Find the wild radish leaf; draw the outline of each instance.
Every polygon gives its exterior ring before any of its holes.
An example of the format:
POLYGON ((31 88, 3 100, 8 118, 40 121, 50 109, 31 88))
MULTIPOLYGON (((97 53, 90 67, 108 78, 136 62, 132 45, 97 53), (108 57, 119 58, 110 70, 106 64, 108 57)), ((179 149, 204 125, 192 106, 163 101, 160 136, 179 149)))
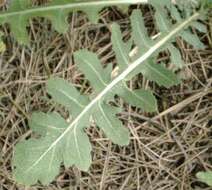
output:
POLYGON ((131 19, 132 29, 132 33, 133 39, 137 46, 138 46, 139 50, 138 52, 141 54, 152 47, 154 43, 150 38, 148 35, 147 31, 145 27, 142 14, 139 10, 135 10, 132 14, 131 19))
MULTIPOLYGON (((164 65, 160 65, 155 63, 154 59, 149 59, 139 66, 139 70, 135 71, 136 72, 141 72, 146 78, 159 84, 160 85, 167 87, 177 84, 180 82, 176 75, 167 69, 164 65)), ((132 14, 131 18, 132 28, 132 36, 135 43, 138 47, 139 48, 138 53, 138 55, 143 53, 143 51, 145 51, 152 47, 154 43, 154 41, 150 39, 145 28, 141 12, 137 10, 135 10, 132 14)), ((155 53, 157 56, 157 51, 155 53)))
MULTIPOLYGON (((67 120, 63 119, 59 114, 47 114, 41 113, 33 114, 30 124, 30 128, 37 134, 36 138, 32 138, 18 143, 15 149, 13 160, 14 175, 17 181, 24 184, 30 185, 39 181, 45 184, 51 182, 57 174, 62 163, 67 167, 74 165, 82 170, 88 170, 91 163, 91 146, 87 135, 84 130, 89 127, 91 121, 95 121, 98 127, 102 129, 108 138, 120 145, 127 145, 129 142, 129 131, 123 125, 116 115, 120 113, 120 109, 111 105, 112 98, 116 95, 124 99, 127 103, 147 111, 157 111, 156 100, 151 91, 138 89, 129 89, 126 82, 132 74, 141 73, 149 79, 167 87, 180 83, 175 74, 170 71, 162 64, 157 64, 155 58, 163 47, 174 40, 178 34, 200 16, 199 12, 195 14, 180 23, 178 23, 171 28, 168 33, 161 34, 157 40, 152 40, 148 36, 142 37, 141 41, 151 41, 146 45, 139 44, 140 40, 136 41, 143 32, 144 26, 140 27, 139 21, 132 19, 132 41, 140 47, 136 55, 132 57, 128 57, 131 45, 129 41, 124 43, 121 37, 116 40, 114 36, 120 35, 120 29, 115 24, 112 28, 113 48, 116 54, 118 62, 118 66, 121 65, 119 74, 114 78, 110 77, 109 68, 103 69, 97 56, 93 53, 86 50, 80 50, 74 54, 74 58, 76 65, 85 77, 89 81, 94 92, 88 97, 79 93, 73 84, 69 83, 62 79, 56 78, 51 78, 47 83, 47 90, 54 101, 66 107, 70 111, 70 115, 67 120), (136 29, 140 28, 138 32, 134 31, 136 29)), ((140 19, 138 11, 132 13, 132 18, 140 19)), ((30 8, 29 12, 33 11, 30 8)))
POLYGON ((100 10, 104 7, 108 6, 119 5, 120 9, 124 4, 124 10, 129 4, 146 3, 148 0, 101 0, 97 1, 93 0, 92 1, 64 0, 53 0, 48 3, 44 6, 31 6, 31 0, 12 0, 9 9, 6 11, 1 12, 0 17, 0 24, 8 23, 10 26, 12 34, 20 43, 27 44, 29 43, 27 28, 29 24, 29 19, 35 17, 44 17, 50 20, 55 30, 61 33, 65 33, 68 29, 68 25, 67 18, 69 13, 75 11, 79 11, 77 10, 83 11, 87 14, 90 20, 95 23, 97 22, 99 18, 98 14, 100 10))
POLYGON ((46 133, 45 135, 38 139, 25 140, 17 145, 15 151, 15 155, 13 162, 15 166, 20 166, 15 168, 14 175, 17 181, 24 184, 29 185, 36 183, 38 179, 44 184, 46 184, 53 180, 55 176, 59 173, 59 170, 61 162, 64 162, 65 166, 69 167, 74 164, 79 168, 86 171, 90 165, 91 161, 91 146, 87 136, 84 132, 82 128, 84 124, 83 122, 87 123, 88 122, 85 117, 80 122, 75 124, 75 128, 64 135, 65 132, 69 124, 61 117, 57 114, 50 114, 39 113, 33 115, 30 124, 31 129, 42 134, 46 133), (63 137, 58 143, 57 140, 62 134, 63 137), (39 126, 39 130, 35 127, 39 126))
MULTIPOLYGON (((7 16, 0 17, 0 23, 4 23, 6 22, 10 23, 11 30, 14 37, 18 39, 20 41, 24 43, 28 43, 28 35, 26 30, 26 26, 28 21, 28 16, 23 15, 21 14, 17 14, 15 17, 7 16)), ((8 13, 18 12, 23 11, 29 8, 30 6, 30 0, 15 0, 14 2, 13 0, 8 10, 8 13)))
POLYGON ((46 153, 45 157, 42 158, 41 156, 61 133, 62 133, 67 126, 68 125, 64 119, 57 114, 34 113, 30 121, 30 128, 36 132, 37 132, 43 136, 39 139, 35 139, 31 138, 30 140, 25 140, 17 145, 15 151, 15 156, 13 161, 15 166, 21 166, 16 168, 14 171, 14 175, 17 181, 24 184, 29 185, 36 183, 38 179, 45 184, 52 180, 59 171, 60 164, 62 160, 60 156, 61 155, 60 150, 61 144, 58 144, 52 149, 46 153), (40 158, 39 164, 35 164, 39 161, 40 158))
MULTIPOLYGON (((27 44, 29 43, 27 28, 29 24, 29 19, 35 17, 44 17, 50 20, 55 30, 61 33, 65 33, 68 29, 68 25, 67 18, 69 13, 75 11, 81 11, 85 12, 93 23, 97 22, 99 18, 98 14, 101 9, 108 6, 113 6, 115 5, 126 12, 127 7, 132 4, 142 4, 147 3, 151 4, 155 7, 166 7, 170 12, 175 9, 175 14, 171 14, 176 18, 178 17, 178 21, 182 14, 174 7, 179 5, 175 5, 169 0, 157 1, 159 0, 101 0, 97 1, 93 0, 89 1, 83 0, 84 1, 72 0, 53 0, 43 6, 34 6, 31 4, 31 0, 11 0, 9 8, 7 11, 2 11, 0 15, 0 24, 8 23, 10 25, 12 34, 20 43, 27 44)), ((163 14, 165 15, 166 10, 163 14)), ((187 18, 183 17, 185 19, 187 18)), ((163 21, 166 22, 166 20, 163 21)))
MULTIPOLYGON (((176 75, 174 74, 170 71, 163 65, 161 65, 154 63, 153 59, 149 59, 145 61, 147 62, 141 64, 130 76, 132 75, 132 76, 138 73, 142 73, 146 78, 152 81, 156 82, 160 85, 167 87, 177 84, 180 82, 176 75)), ((131 17, 132 29, 132 36, 133 40, 138 47, 138 52, 136 56, 141 55, 151 47, 152 47, 154 43, 155 42, 149 38, 151 37, 148 37, 147 32, 144 25, 142 16, 140 11, 138 10, 134 10, 131 17)), ((120 29, 117 24, 113 24, 112 27, 112 36, 113 50, 115 51, 117 60, 119 64, 120 68, 120 72, 125 68, 126 68, 130 65, 131 60, 129 56, 130 50, 130 46, 126 43, 123 42, 121 38, 121 33, 120 29)))
POLYGON ((193 22, 192 27, 196 28, 199 32, 206 33, 207 33, 207 27, 203 24, 199 22, 193 22))
POLYGON ((63 130, 67 125, 66 121, 62 118, 59 114, 55 113, 46 114, 41 112, 36 112, 34 113, 33 113, 31 118, 29 122, 29 125, 32 130, 37 133, 43 136, 45 136, 47 133, 52 132, 50 133, 56 132, 57 135, 57 132, 63 130))
MULTIPOLYGON (((161 33, 168 33, 170 32, 171 24, 172 26, 170 19, 169 20, 166 11, 167 13, 167 11, 164 6, 160 5, 157 4, 157 7, 155 4, 156 2, 154 1, 153 3, 156 10, 155 16, 156 24, 158 28, 161 33)), ((180 37, 188 43, 190 44, 197 49, 204 49, 204 45, 203 44, 195 34, 193 34, 190 30, 186 30, 181 33, 179 33, 179 37, 180 37)), ((183 61, 180 53, 179 50, 172 45, 170 45, 166 47, 168 50, 170 54, 170 59, 172 64, 173 63, 176 68, 176 69, 181 68, 184 66, 183 63, 183 61)), ((181 14, 179 12, 176 7, 171 4, 165 6, 170 10, 171 14, 175 20, 181 22, 182 20, 181 14)), ((193 26, 202 32, 206 32, 207 31, 204 25, 203 25, 199 22, 195 21, 197 22, 192 23, 192 27, 193 26)))
POLYGON ((129 53, 131 49, 131 40, 130 43, 124 43, 122 39, 122 34, 120 30, 120 26, 118 24, 114 23, 112 26, 112 33, 111 40, 113 45, 113 49, 116 55, 116 57, 119 67, 119 72, 123 71, 124 69, 128 67, 130 62, 130 58, 129 53))
POLYGON ((55 147, 49 151, 41 161, 39 161, 39 164, 34 165, 40 158, 43 153, 44 152, 49 148, 54 141, 53 139, 48 139, 50 138, 45 137, 45 139, 34 139, 26 140, 22 142, 17 145, 14 154, 16 155, 13 161, 13 163, 16 167, 13 174, 16 180, 20 183, 22 183, 28 186, 34 184, 40 179, 41 183, 46 184, 53 180, 55 177, 59 172, 60 164, 62 160, 57 156, 61 154, 60 153, 57 147, 55 147))

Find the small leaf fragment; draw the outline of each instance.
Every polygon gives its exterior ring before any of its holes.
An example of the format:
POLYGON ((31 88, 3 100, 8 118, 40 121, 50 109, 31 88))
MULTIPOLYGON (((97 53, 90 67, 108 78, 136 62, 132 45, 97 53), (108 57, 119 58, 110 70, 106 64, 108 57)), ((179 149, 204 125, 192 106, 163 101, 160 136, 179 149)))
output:
POLYGON ((120 95, 125 101, 131 105, 135 106, 142 109, 143 110, 147 112, 152 112, 157 111, 157 102, 154 96, 151 91, 142 89, 138 89, 134 90, 129 89, 126 85, 123 85, 123 87, 121 91, 121 93, 119 93, 119 97, 120 95))
POLYGON ((170 53, 171 58, 171 62, 176 68, 177 69, 182 68, 184 65, 184 61, 183 63, 182 57, 180 52, 174 45, 170 44, 168 47, 168 49, 170 53))
POLYGON ((101 67, 101 63, 96 54, 93 53, 86 50, 81 50, 74 53, 74 59, 77 64, 77 65, 81 71, 85 74, 86 78, 90 81, 91 85, 93 86, 96 93, 100 92, 100 91, 106 87, 109 82, 110 78, 110 76, 105 75, 105 72, 102 66, 101 67))
POLYGON ((47 90, 54 100, 56 102, 66 107, 71 111, 73 115, 76 115, 81 112, 82 109, 87 105, 89 101, 87 97, 80 94, 79 92, 74 86, 63 79, 55 77, 56 78, 51 78, 47 83, 47 90))
POLYGON ((180 83, 180 79, 178 79, 177 75, 176 75, 171 71, 166 68, 163 64, 157 64, 152 60, 150 60, 144 63, 139 66, 141 68, 139 68, 142 74, 148 79, 157 83, 158 85, 167 87, 168 88, 174 85, 176 85, 180 83))
POLYGON ((100 102, 99 101, 95 108, 95 111, 93 115, 94 119, 99 127, 103 130, 107 137, 110 139, 115 143, 122 146, 124 145, 128 145, 129 143, 129 131, 126 127, 122 126, 122 125, 121 121, 117 118, 116 114, 118 114, 118 112, 117 108, 110 106, 100 102))
POLYGON ((212 171, 207 171, 209 172, 198 172, 196 175, 198 179, 207 184, 210 186, 212 186, 212 171))

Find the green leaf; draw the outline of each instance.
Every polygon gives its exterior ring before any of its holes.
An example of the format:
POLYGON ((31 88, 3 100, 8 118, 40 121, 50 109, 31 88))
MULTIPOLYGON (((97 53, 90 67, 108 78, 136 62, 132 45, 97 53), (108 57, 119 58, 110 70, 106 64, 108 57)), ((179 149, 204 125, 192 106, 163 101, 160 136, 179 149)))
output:
POLYGON ((171 1, 169 0, 157 1, 159 0, 149 0, 149 3, 155 6, 155 7, 162 6, 168 6, 168 8, 171 4, 171 1))
POLYGON ((120 90, 119 96, 123 98, 125 101, 134 106, 142 108, 144 111, 151 112, 155 112, 157 109, 157 102, 154 96, 150 90, 146 90, 140 89, 132 90, 125 85, 127 84, 123 84, 121 89, 120 90))
POLYGON ((16 155, 13 160, 13 164, 15 167, 14 172, 14 176, 16 180, 20 183, 22 183, 29 186, 30 185, 34 184, 39 180, 44 184, 48 184, 50 180, 51 182, 59 172, 60 165, 61 161, 61 159, 59 155, 61 155, 58 148, 58 145, 53 148, 47 152, 47 153, 39 163, 40 164, 34 164, 37 163, 43 153, 44 152, 49 148, 54 141, 55 140, 48 138, 44 138, 46 139, 32 139, 21 142, 15 147, 15 151, 14 154, 16 155))
POLYGON ((183 40, 184 40, 191 45, 196 49, 204 49, 205 47, 205 45, 200 41, 199 37, 194 34, 193 34, 188 31, 183 31, 185 32, 182 32, 181 36, 183 40))
POLYGON ((123 127, 121 122, 116 116, 116 114, 118 114, 120 110, 114 107, 106 105, 106 104, 99 102, 98 103, 95 107, 95 111, 93 116, 96 123, 104 132, 113 142, 117 144, 122 146, 124 145, 128 145, 129 143, 129 131, 128 129, 123 127))
POLYGON ((73 115, 75 115, 79 114, 82 110, 88 103, 89 101, 87 97, 83 95, 81 95, 77 89, 69 83, 63 79, 57 78, 50 78, 52 79, 48 80, 47 86, 47 90, 54 100, 56 102, 66 107, 71 111, 73 115))
POLYGON ((194 22, 193 21, 192 26, 198 30, 198 31, 203 33, 207 33, 207 29, 206 25, 203 24, 199 22, 194 22))
POLYGON ((172 44, 168 46, 168 51, 169 49, 171 59, 171 63, 178 69, 178 68, 182 68, 184 65, 184 63, 182 59, 180 51, 173 45, 172 44))
MULTIPOLYGON (((19 41, 25 44, 29 42, 28 36, 27 32, 26 27, 28 24, 28 16, 24 16, 20 14, 18 15, 15 16, 17 17, 11 17, 9 16, 5 18, 5 21, 9 23, 10 23, 11 30, 14 37, 19 41)), ((23 11, 30 7, 30 0, 14 0, 16 1, 12 1, 11 5, 8 10, 9 13, 20 11, 23 11)))
MULTIPOLYGON (((170 19, 167 18, 169 17, 168 14, 167 9, 170 11, 172 18, 179 22, 182 22, 182 17, 179 11, 175 6, 171 4, 168 7, 168 4, 167 4, 165 9, 164 4, 157 2, 159 3, 153 2, 155 1, 152 2, 156 11, 155 16, 156 23, 158 30, 159 28, 160 33, 169 33, 172 24, 170 19)), ((204 49, 204 44, 200 41, 198 37, 189 30, 187 30, 179 34, 186 42, 194 46, 195 48, 200 49, 204 49)), ((179 50, 172 45, 170 45, 167 47, 170 53, 171 57, 171 63, 173 63, 176 68, 176 69, 184 67, 183 66, 183 62, 179 50)), ((207 31, 206 26, 201 23, 198 21, 194 22, 193 22, 191 26, 195 27, 197 29, 201 32, 206 33, 207 31)))
POLYGON ((33 113, 31 118, 29 122, 29 127, 35 132, 43 136, 45 136, 47 132, 56 133, 63 131, 64 128, 66 128, 67 124, 66 122, 59 114, 55 113, 46 114, 41 112, 33 113))
POLYGON ((139 69, 140 69, 141 73, 148 79, 155 82, 159 85, 167 87, 167 88, 180 83, 180 81, 176 75, 171 71, 170 71, 162 64, 155 64, 153 60, 149 60, 149 61, 142 64, 139 69))
POLYGON ((97 6, 94 6, 90 8, 85 8, 82 10, 86 13, 87 13, 89 20, 93 23, 97 23, 99 18, 98 16, 99 12, 104 6, 100 6, 96 5, 97 6))
POLYGON ((143 17, 141 11, 137 10, 133 11, 131 18, 132 30, 132 34, 134 42, 135 42, 139 49, 138 52, 140 52, 140 54, 142 54, 153 46, 154 43, 153 42, 149 37, 147 33, 147 31, 144 24, 143 17))
POLYGON ((178 7, 172 6, 171 5, 170 11, 172 18, 177 21, 180 22, 182 21, 182 18, 180 13, 177 8, 178 7))
POLYGON ((212 186, 212 171, 207 171, 209 172, 199 172, 196 174, 197 178, 198 178, 203 182, 209 185, 210 186, 212 186))
POLYGON ((170 22, 167 18, 167 16, 165 8, 162 6, 155 6, 156 11, 155 16, 157 27, 159 28, 160 32, 164 33, 168 33, 171 27, 171 23, 170 22))
MULTIPOLYGON (((96 94, 92 94, 89 98, 80 94, 73 84, 70 84, 62 79, 56 78, 51 78, 47 83, 47 91, 52 96, 53 100, 69 109, 72 114, 66 119, 61 118, 60 114, 47 114, 39 113, 33 114, 32 119, 29 123, 32 130, 38 135, 27 140, 18 143, 15 148, 14 155, 12 163, 14 176, 18 182, 28 185, 34 184, 38 181, 44 184, 51 182, 57 174, 62 163, 67 167, 74 165, 82 170, 88 170, 91 163, 91 146, 88 137, 84 131, 85 128, 90 126, 90 122, 94 120, 98 126, 105 132, 106 136, 114 142, 120 145, 127 145, 129 142, 129 132, 117 118, 117 114, 120 113, 120 108, 113 107, 108 101, 107 97, 117 95, 121 97, 132 105, 140 107, 146 111, 154 111, 156 107, 155 99, 150 91, 146 91, 139 89, 133 91, 127 88, 125 83, 129 75, 137 70, 149 79, 155 81, 159 84, 169 87, 178 83, 179 81, 174 74, 163 65, 154 63, 154 57, 161 49, 194 20, 199 19, 200 13, 196 13, 183 22, 173 26, 168 34, 161 35, 156 41, 152 41, 152 45, 146 50, 140 50, 136 56, 127 64, 123 64, 123 71, 114 79, 110 79, 110 69, 102 69, 100 62, 96 55, 86 50, 77 52, 74 56, 76 64, 90 82, 96 94)), ((112 44, 121 44, 119 49, 114 49, 118 54, 120 60, 123 59, 123 44, 120 39, 112 44)), ((118 27, 115 32, 118 32, 118 27)))
POLYGON ((90 81, 91 85, 95 88, 96 93, 100 92, 103 89, 107 86, 110 80, 110 76, 105 75, 104 71, 98 58, 97 55, 86 50, 81 50, 77 52, 74 55, 75 62, 77 63, 80 70, 85 74, 86 78, 90 81))
POLYGON ((62 140, 62 144, 63 148, 62 147, 63 154, 62 152, 64 159, 64 163, 66 167, 69 167, 73 165, 77 166, 80 170, 87 171, 89 168, 91 164, 91 145, 88 137, 83 130, 84 124, 90 123, 89 122, 89 118, 84 117, 83 120, 83 122, 81 121, 73 126, 73 130, 67 132, 67 133, 62 140))
POLYGON ((112 33, 111 40, 113 45, 113 49, 116 55, 116 57, 119 67, 120 71, 122 71, 128 67, 131 61, 129 55, 129 53, 131 48, 131 44, 125 43, 123 42, 122 38, 122 34, 120 30, 120 26, 119 25, 114 23, 112 26, 112 33))
POLYGON ((84 117, 81 121, 75 124, 72 130, 67 131, 68 123, 61 117, 57 114, 51 115, 40 113, 33 116, 30 122, 30 127, 36 132, 42 133, 46 133, 45 137, 42 137, 38 139, 32 139, 23 141, 18 144, 15 149, 15 156, 13 160, 13 164, 15 167, 14 172, 14 176, 19 183, 23 183, 27 185, 31 185, 37 182, 37 180, 41 181, 44 184, 46 184, 53 180, 55 176, 59 173, 59 169, 62 161, 65 165, 67 167, 74 165, 81 169, 85 171, 89 168, 91 161, 91 146, 88 138, 83 129, 85 123, 88 123, 88 117, 84 117), (57 142, 60 137, 62 139, 58 142, 57 142))
POLYGON ((47 184, 50 181, 54 179, 54 177, 58 174, 61 161, 62 163, 61 150, 61 143, 60 143, 49 151, 47 153, 46 150, 48 149, 58 136, 62 134, 64 130, 68 125, 64 119, 57 114, 50 114, 50 115, 42 113, 34 113, 30 122, 29 120, 30 128, 34 131, 44 135, 39 139, 33 139, 25 140, 19 143, 15 148, 15 155, 13 163, 16 166, 14 172, 14 176, 16 180, 27 185, 35 184, 39 179, 43 184, 47 184), (45 156, 41 156, 45 153, 46 152, 45 156), (46 135, 45 138, 43 136, 46 135))
MULTIPOLYGON (((20 43, 27 44, 29 43, 29 40, 26 28, 29 24, 28 23, 29 19, 36 17, 44 17, 51 20, 52 24, 56 31, 63 33, 67 32, 68 27, 67 18, 69 13, 75 11, 81 11, 85 12, 93 23, 97 23, 99 18, 98 14, 101 9, 108 6, 112 6, 116 5, 124 11, 126 12, 127 6, 134 4, 139 4, 148 3, 153 5, 157 9, 164 9, 164 7, 168 8, 171 12, 176 11, 172 14, 179 22, 179 14, 177 15, 177 9, 172 5, 170 0, 164 0, 162 1, 154 0, 101 0, 97 1, 93 0, 89 1, 83 0, 84 1, 72 0, 53 0, 48 3, 44 5, 36 6, 32 6, 30 0, 12 0, 9 9, 6 11, 2 11, 0 15, 0 24, 8 23, 10 25, 12 34, 20 43)), ((162 15, 158 15, 158 18, 161 22, 160 16, 162 15)), ((204 30, 201 26, 202 32, 204 30)), ((155 13, 158 14, 159 12, 155 13)))
POLYGON ((98 14, 100 10, 104 7, 108 6, 119 5, 128 6, 132 4, 143 3, 147 0, 124 0, 126 1, 120 0, 106 0, 94 1, 96 0, 89 1, 67 0, 54 0, 48 3, 44 6, 31 6, 31 0, 12 0, 9 9, 6 11, 2 11, 0 15, 0 24, 9 23, 11 30, 12 34, 20 43, 25 44, 29 43, 28 33, 26 29, 29 19, 35 17, 44 17, 51 20, 53 26, 58 32, 63 33, 67 32, 68 27, 67 18, 69 13, 75 11, 83 11, 87 14, 89 18, 93 23, 97 22, 99 18, 98 14))

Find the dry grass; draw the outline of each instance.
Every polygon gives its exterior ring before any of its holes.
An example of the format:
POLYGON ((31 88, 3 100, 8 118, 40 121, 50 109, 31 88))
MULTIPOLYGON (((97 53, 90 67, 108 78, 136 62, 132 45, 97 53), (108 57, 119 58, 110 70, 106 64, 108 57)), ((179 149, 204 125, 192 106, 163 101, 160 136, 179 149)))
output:
MULTIPOLYGON (((70 18, 70 29, 65 35, 60 35, 52 30, 48 21, 37 19, 31 22, 30 33, 33 43, 28 47, 23 47, 17 44, 10 36, 7 29, 3 28, 7 36, 5 39, 8 50, 0 58, 0 190, 26 190, 52 190, 56 189, 73 190, 172 190, 183 190, 202 189, 207 190, 212 189, 197 181, 195 175, 199 170, 212 170, 212 132, 211 119, 212 115, 211 90, 212 80, 211 76, 212 50, 209 46, 205 51, 195 51, 181 41, 178 42, 187 67, 178 74, 185 78, 181 85, 167 90, 154 85, 139 77, 131 83, 140 87, 151 86, 155 91, 159 104, 159 112, 154 115, 149 115, 127 105, 120 117, 131 132, 131 142, 129 146, 121 147, 112 144, 99 129, 92 127, 87 130, 93 145, 93 163, 88 173, 82 172, 75 167, 67 169, 61 168, 61 172, 56 179, 47 187, 39 185, 29 188, 16 184, 12 178, 11 167, 11 161, 14 144, 31 134, 27 126, 27 119, 33 111, 40 110, 45 112, 54 109, 54 103, 46 96, 45 83, 50 75, 57 75, 75 83, 82 91, 89 92, 90 90, 85 84, 84 78, 78 71, 73 62, 72 53, 81 48, 87 48, 98 53, 102 60, 103 64, 114 63, 114 54, 111 49, 109 28, 112 21, 118 22, 127 36, 129 35, 129 21, 127 17, 114 9, 101 12, 101 24, 93 25, 88 22, 85 15, 75 13, 70 18)), ((156 33, 152 29, 151 14, 146 13, 146 20, 151 33, 156 33)), ((200 36, 207 46, 209 39, 209 35, 200 36)), ((57 106, 57 110, 65 117, 66 113, 62 108, 57 106)))

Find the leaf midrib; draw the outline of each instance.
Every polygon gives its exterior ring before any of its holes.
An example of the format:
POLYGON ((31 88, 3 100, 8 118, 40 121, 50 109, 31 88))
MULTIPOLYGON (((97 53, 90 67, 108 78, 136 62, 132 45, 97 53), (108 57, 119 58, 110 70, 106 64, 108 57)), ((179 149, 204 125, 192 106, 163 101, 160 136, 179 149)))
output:
POLYGON ((125 70, 109 84, 108 85, 105 89, 96 96, 84 109, 73 121, 67 128, 49 147, 39 158, 27 171, 29 171, 38 164, 49 151, 60 142, 67 133, 74 129, 75 125, 79 122, 84 115, 92 109, 95 104, 99 101, 115 86, 125 78, 136 68, 142 63, 146 60, 156 51, 172 38, 174 36, 191 22, 196 19, 201 15, 197 12, 186 20, 180 24, 178 25, 172 30, 170 32, 167 36, 163 37, 154 44, 149 50, 136 60, 128 66, 129 67, 125 70))
POLYGON ((0 18, 5 17, 25 15, 29 15, 34 13, 45 12, 49 11, 60 10, 70 9, 72 8, 74 9, 81 8, 79 9, 92 7, 99 6, 109 6, 131 4, 143 4, 148 3, 148 0, 105 0, 103 1, 96 1, 78 2, 74 2, 62 5, 51 5, 36 7, 29 8, 25 10, 6 12, 2 12, 4 13, 0 14, 0 18))

